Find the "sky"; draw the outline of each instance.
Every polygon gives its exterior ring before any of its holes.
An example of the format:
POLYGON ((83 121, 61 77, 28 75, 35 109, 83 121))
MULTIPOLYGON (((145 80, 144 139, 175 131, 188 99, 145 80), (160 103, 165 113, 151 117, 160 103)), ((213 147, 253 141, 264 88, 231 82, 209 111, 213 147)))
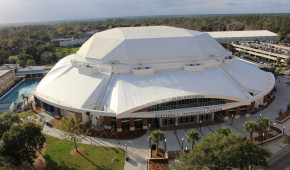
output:
POLYGON ((115 17, 138 16, 167 15, 202 14, 229 14, 252 13, 290 13, 290 0, 0 0, 0 24, 7 23, 14 23, 37 22, 47 21, 70 20, 115 17))

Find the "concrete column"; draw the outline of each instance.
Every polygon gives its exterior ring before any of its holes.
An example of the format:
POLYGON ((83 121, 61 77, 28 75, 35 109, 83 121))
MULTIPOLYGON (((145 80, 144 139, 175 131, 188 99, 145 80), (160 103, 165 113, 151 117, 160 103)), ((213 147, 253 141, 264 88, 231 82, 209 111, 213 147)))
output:
POLYGON ((46 109, 46 104, 44 102, 40 101, 41 108, 45 111, 46 109))
POLYGON ((252 102, 251 103, 251 108, 250 108, 252 111, 255 107, 255 101, 254 101, 252 102))
POLYGON ((267 104, 268 96, 267 94, 266 94, 263 99, 263 104, 266 105, 267 104))
POLYGON ((224 109, 225 115, 225 120, 228 120, 229 118, 229 109, 225 110, 224 109))
POLYGON ((143 125, 143 129, 148 129, 148 119, 147 118, 143 118, 142 123, 143 125))
POLYGON ((104 128, 107 129, 111 129, 112 128, 111 125, 111 117, 104 116, 104 128))
POLYGON ((238 106, 237 108, 236 106, 236 110, 235 117, 236 119, 240 118, 240 106, 238 106))
POLYGON ((247 105, 246 112, 246 117, 249 117, 250 116, 251 106, 252 105, 247 105))
POLYGON ((135 131, 135 125, 134 118, 130 118, 130 131, 135 131))
POLYGON ((55 118, 60 119, 61 115, 60 109, 56 107, 54 107, 55 118))
POLYGON ((212 119, 210 120, 214 121, 214 113, 212 113, 212 119))
POLYGON ((117 132, 122 132, 122 126, 121 119, 116 119, 117 128, 117 132))

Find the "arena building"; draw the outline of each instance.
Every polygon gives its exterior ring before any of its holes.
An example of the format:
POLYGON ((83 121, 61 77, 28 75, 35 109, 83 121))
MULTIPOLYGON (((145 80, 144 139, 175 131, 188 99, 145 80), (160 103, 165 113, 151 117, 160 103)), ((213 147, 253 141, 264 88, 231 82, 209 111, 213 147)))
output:
POLYGON ((273 95, 275 80, 274 76, 270 73, 262 71, 258 67, 235 58, 207 33, 178 28, 163 26, 117 28, 94 34, 79 50, 76 54, 68 56, 59 61, 41 81, 34 92, 35 104, 49 112, 57 118, 71 114, 85 122, 89 119, 85 113, 90 111, 92 123, 96 124, 96 116, 99 124, 103 124, 105 129, 115 128, 119 131, 125 130, 146 129, 149 125, 159 127, 185 125, 202 122, 209 122, 218 117, 228 119, 232 114, 237 118, 241 116, 249 116, 251 111, 261 105, 266 105, 268 101, 273 95))

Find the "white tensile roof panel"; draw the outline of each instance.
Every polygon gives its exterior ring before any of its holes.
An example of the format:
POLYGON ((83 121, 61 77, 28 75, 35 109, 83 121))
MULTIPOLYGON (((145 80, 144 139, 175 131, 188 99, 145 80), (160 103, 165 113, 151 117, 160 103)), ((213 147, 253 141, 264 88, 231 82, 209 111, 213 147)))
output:
POLYGON ((189 72, 181 70, 173 71, 167 71, 157 72, 150 76, 135 76, 131 74, 127 74, 117 75, 112 81, 110 85, 111 91, 108 92, 107 97, 105 104, 108 108, 118 114, 126 111, 133 108, 154 102, 178 96, 191 95, 213 95, 228 96, 234 98, 245 99, 246 101, 247 97, 242 93, 242 90, 237 88, 224 74, 219 68, 208 68, 201 72, 196 73, 194 72, 189 72))
POLYGON ((47 100, 56 102, 60 104, 77 108, 81 108, 83 106, 88 106, 96 103, 98 98, 96 97, 100 96, 100 92, 105 82, 108 77, 108 75, 100 73, 91 76, 80 74, 78 72, 78 67, 74 67, 68 70, 67 70, 60 75, 53 79, 53 81, 50 81, 49 77, 54 77, 55 72, 51 72, 40 82, 44 84, 37 87, 34 93, 43 97, 47 100))
POLYGON ((233 65, 232 66, 226 65, 220 66, 222 67, 226 70, 228 74, 229 74, 233 77, 242 85, 244 89, 248 89, 262 91, 266 91, 269 86, 269 77, 271 77, 271 73, 266 72, 259 69, 251 64, 248 63, 237 59, 233 65))
POLYGON ((84 57, 96 59, 104 61, 119 61, 122 63, 129 63, 141 61, 159 60, 163 61, 163 60, 175 58, 176 59, 188 58, 192 59, 207 58, 211 55, 220 53, 224 51, 223 47, 206 33, 204 33, 178 28, 163 26, 156 26, 154 27, 150 27, 118 28, 98 33, 93 36, 82 46, 78 52, 78 54, 84 57))

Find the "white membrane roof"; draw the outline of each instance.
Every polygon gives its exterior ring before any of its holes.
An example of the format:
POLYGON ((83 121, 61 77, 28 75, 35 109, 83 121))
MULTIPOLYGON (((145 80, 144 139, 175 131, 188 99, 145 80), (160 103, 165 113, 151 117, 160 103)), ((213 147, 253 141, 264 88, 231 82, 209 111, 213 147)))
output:
POLYGON ((96 59, 104 61, 118 61, 122 63, 134 63, 150 61, 159 61, 178 58, 193 59, 207 58, 211 55, 221 53, 225 50, 222 46, 206 33, 199 32, 185 29, 165 26, 152 26, 150 27, 139 27, 117 28, 94 34, 79 50, 77 54, 84 57, 96 59))
POLYGON ((239 101, 245 104, 249 104, 252 100, 256 100, 259 95, 269 91, 274 85, 275 81, 272 74, 262 71, 258 67, 236 59, 227 59, 231 64, 225 61, 225 57, 219 51, 226 51, 212 38, 207 34, 177 28, 167 27, 154 27, 142 28, 128 28, 114 29, 96 34, 89 40, 99 42, 99 47, 93 42, 86 43, 81 49, 78 54, 71 55, 64 58, 56 64, 53 68, 41 81, 35 90, 34 95, 42 100, 51 104, 57 104, 57 107, 74 108, 77 110, 83 110, 87 109, 97 111, 102 111, 106 114, 114 113, 118 115, 130 113, 149 106, 169 101, 175 97, 197 95, 202 95, 209 98, 219 98, 239 101), (152 67, 155 71, 142 77, 132 73, 132 69, 136 67, 135 63, 130 64, 131 60, 140 62, 144 60, 146 62, 154 59, 158 58, 152 67), (185 71, 183 66, 191 62, 196 63, 200 62, 204 69, 199 72, 193 72, 185 71), (217 57, 193 58, 187 61, 182 60, 185 55, 195 56, 213 53, 217 57), (120 60, 121 59, 128 64, 112 64, 101 61, 111 59, 110 57, 115 57, 120 60), (105 37, 105 44, 102 44, 97 37, 105 37), (253 97, 248 93, 253 91, 256 93, 253 97), (133 51, 134 55, 129 55, 129 50, 133 51), (122 49, 131 49, 122 53, 122 49), (118 44, 116 39, 123 40, 118 44), (147 42, 141 46, 138 46, 144 42, 147 42), (120 43, 125 46, 121 48, 120 43), (148 48, 153 48, 147 52, 148 48), (142 55, 144 51, 147 55, 142 55), (171 47, 166 50, 165 47, 171 47), (188 51, 184 52, 187 47, 188 51), (87 51, 83 49, 87 47, 87 51))

